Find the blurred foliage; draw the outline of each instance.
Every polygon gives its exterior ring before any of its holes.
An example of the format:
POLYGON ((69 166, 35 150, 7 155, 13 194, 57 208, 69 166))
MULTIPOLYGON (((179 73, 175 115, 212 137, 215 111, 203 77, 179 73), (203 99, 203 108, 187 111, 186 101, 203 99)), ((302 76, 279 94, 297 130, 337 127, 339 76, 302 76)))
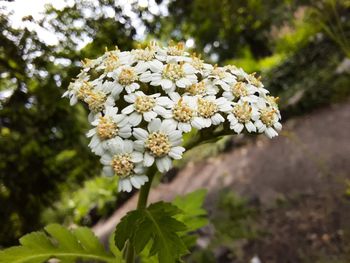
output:
POLYGON ((178 1, 171 1, 169 5, 169 16, 165 17, 160 22, 156 21, 152 26, 152 31, 160 37, 165 39, 170 37, 177 40, 185 40, 191 37, 195 40, 196 50, 201 53, 202 49, 211 55, 215 53, 219 61, 234 57, 242 57, 247 50, 256 58, 267 56, 272 54, 273 50, 273 40, 272 29, 276 28, 283 23, 287 23, 294 18, 294 13, 300 5, 309 2, 301 0, 296 1, 284 0, 252 0, 248 1, 244 0, 233 1, 225 0, 221 1, 211 0, 182 0, 178 1))
MULTIPOLYGON (((105 16, 100 7, 95 7, 93 15, 86 18, 84 10, 93 8, 89 1, 75 1, 74 5, 61 10, 49 9, 47 17, 38 23, 57 34, 60 43, 56 46, 50 46, 40 39, 34 31, 30 31, 26 28, 20 30, 12 28, 6 16, 0 15, 0 69, 1 75, 0 90, 11 96, 2 96, 0 116, 1 135, 0 140, 0 184, 1 188, 0 203, 1 226, 0 231, 0 244, 6 246, 12 244, 19 236, 40 226, 40 213, 44 207, 51 206, 61 191, 67 191, 87 178, 99 174, 100 170, 97 158, 92 155, 87 147, 88 142, 84 135, 88 128, 85 109, 80 105, 71 108, 66 100, 60 98, 71 79, 78 73, 79 60, 85 56, 95 56, 102 53, 105 46, 110 47, 117 45, 124 49, 131 48, 135 30, 127 30, 126 16, 122 22, 105 16), (97 40, 78 51, 79 37, 97 40), (85 21, 80 27, 75 25, 78 20, 85 21)), ((115 7, 115 13, 118 17, 122 8, 115 7)), ((30 17, 26 23, 34 23, 30 17)), ((111 0, 105 3, 111 5, 111 0)))
MULTIPOLYGON (((39 21, 34 21, 32 17, 25 18, 25 29, 16 29, 9 23, 6 13, 0 9, 0 214, 1 221, 0 234, 0 246, 12 245, 18 237, 25 233, 40 227, 40 222, 57 221, 92 225, 99 217, 108 215, 126 196, 116 196, 115 180, 99 177, 100 170, 98 159, 92 155, 87 147, 88 142, 84 135, 88 128, 85 110, 82 105, 71 107, 60 97, 70 81, 79 71, 80 60, 85 57, 95 57, 101 55, 106 47, 112 49, 116 44, 121 49, 130 49, 135 45, 134 40, 141 23, 146 27, 146 40, 157 36, 164 44, 171 38, 175 40, 194 40, 193 50, 219 63, 232 63, 244 67, 246 71, 263 73, 264 82, 271 92, 280 96, 284 119, 298 114, 302 114, 319 106, 342 100, 350 95, 349 69, 338 70, 348 52, 350 27, 349 10, 349 0, 240 0, 236 1, 194 0, 184 0, 170 1, 166 13, 167 0, 148 1, 148 7, 131 0, 128 4, 112 0, 88 1, 73 1, 61 10, 48 6, 46 17, 39 21), (59 44, 50 46, 32 30, 34 24, 56 34, 59 44)), ((223 139, 214 145, 206 144, 195 150, 183 160, 201 159, 225 149, 227 139, 223 139)), ((209 255, 200 255, 208 259, 209 255)))
POLYGON ((335 0, 323 0, 314 2, 311 15, 313 20, 317 23, 330 38, 338 44, 338 45, 346 55, 348 57, 350 57, 350 47, 349 32, 348 27, 344 26, 344 23, 347 18, 349 14, 350 4, 350 0, 341 0, 343 1, 335 0))
POLYGON ((219 194, 214 206, 213 210, 209 219, 212 224, 213 229, 213 233, 209 243, 205 249, 201 249, 195 250, 188 258, 187 262, 199 262, 212 263, 217 262, 218 258, 213 252, 220 248, 227 250, 225 253, 225 260, 222 258, 223 262, 227 262, 228 258, 232 259, 239 250, 237 249, 237 245, 240 245, 242 241, 254 239, 263 233, 255 227, 255 222, 258 212, 254 207, 248 204, 247 200, 239 196, 230 189, 223 189, 219 194))
POLYGON ((45 227, 44 231, 39 231, 28 234, 24 236, 20 239, 20 246, 13 247, 0 251, 0 263, 19 262, 25 263, 32 262, 48 262, 52 261, 67 262, 78 262, 90 260, 110 263, 119 261, 120 263, 121 259, 118 255, 113 256, 109 251, 106 251, 103 245, 89 228, 81 227, 71 230, 57 224, 51 224, 45 227))
POLYGON ((70 76, 52 61, 50 48, 41 42, 34 33, 27 30, 21 31, 12 29, 5 17, 0 17, 1 38, 0 42, 2 82, 1 89, 7 88, 3 82, 12 82, 11 89, 13 93, 2 105, 0 116, 1 135, 0 140, 0 165, 1 169, 0 183, 7 194, 0 196, 0 212, 2 220, 0 235, 0 242, 5 245, 9 244, 22 234, 38 226, 39 222, 38 217, 42 208, 49 205, 57 197, 57 183, 64 180, 70 183, 82 180, 96 170, 93 160, 86 147, 86 139, 82 136, 87 126, 81 115, 85 113, 81 107, 72 108, 68 106, 67 102, 60 99, 62 93, 57 85, 57 81, 67 86, 70 76), (35 66, 35 70, 31 69, 35 66))
POLYGON ((257 196, 247 199, 237 194, 229 187, 213 193, 207 198, 210 209, 209 215, 210 227, 201 231, 198 245, 188 257, 185 262, 202 262, 206 263, 225 262, 233 262, 237 263, 250 262, 255 255, 263 262, 300 262, 304 263, 319 262, 335 262, 344 263, 349 261, 348 215, 341 210, 349 206, 348 200, 343 199, 341 192, 336 198, 336 204, 327 202, 322 191, 311 194, 297 194, 292 197, 281 196, 272 201, 272 199, 267 202, 257 196), (308 239, 309 234, 315 235, 312 240, 308 239), (317 215, 317 220, 311 219, 317 215), (328 242, 323 241, 328 237, 328 242), (335 220, 334 214, 338 214, 335 220))
POLYGON ((253 208, 249 207, 247 201, 233 192, 229 189, 225 189, 219 193, 219 198, 217 204, 217 210, 213 217, 210 221, 215 225, 217 243, 220 244, 228 245, 232 244, 232 240, 240 239, 244 238, 247 239, 251 239, 257 237, 257 233, 250 223, 254 218, 257 212, 253 208))
POLYGON ((59 200, 43 212, 42 219, 43 223, 61 222, 65 222, 68 224, 72 222, 81 225, 91 226, 98 219, 111 213, 115 207, 117 202, 117 190, 118 178, 102 177, 99 176, 85 181, 81 188, 72 193, 64 191, 59 200))
POLYGON ((310 43, 286 59, 279 65, 270 70, 265 76, 265 84, 273 94, 277 94, 280 98, 280 103, 282 111, 282 116, 286 119, 292 116, 299 115, 309 111, 328 104, 345 100, 350 94, 350 72, 346 71, 339 71, 338 69, 345 56, 336 44, 322 34, 318 37, 314 37, 310 43))

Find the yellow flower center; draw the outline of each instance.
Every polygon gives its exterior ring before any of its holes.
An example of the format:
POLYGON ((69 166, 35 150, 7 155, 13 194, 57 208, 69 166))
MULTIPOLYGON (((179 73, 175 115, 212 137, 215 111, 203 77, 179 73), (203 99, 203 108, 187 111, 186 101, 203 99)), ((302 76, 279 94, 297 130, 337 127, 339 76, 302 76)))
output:
POLYGON ((203 60, 201 60, 200 56, 197 56, 195 52, 194 55, 193 53, 191 57, 192 59, 191 64, 195 69, 200 70, 202 69, 204 65, 203 60))
POLYGON ((90 110, 94 112, 98 112, 103 110, 104 108, 104 104, 107 98, 106 94, 102 93, 104 92, 96 91, 90 91, 84 100, 88 105, 90 110))
POLYGON ((180 99, 173 109, 173 115, 175 120, 186 123, 190 121, 194 115, 194 111, 187 103, 183 103, 182 100, 183 99, 180 99))
POLYGON ((152 155, 156 157, 162 157, 166 155, 170 152, 171 146, 169 139, 167 135, 161 132, 152 132, 148 137, 145 143, 145 147, 149 150, 152 155))
POLYGON ((233 113, 240 123, 246 123, 250 121, 252 116, 252 107, 246 102, 242 103, 244 104, 238 104, 234 106, 232 111, 233 113))
POLYGON ((213 75, 219 77, 221 79, 225 78, 226 74, 225 75, 225 70, 222 68, 218 67, 214 67, 214 68, 211 73, 211 75, 213 75))
POLYGON ((206 99, 200 98, 198 100, 198 111, 199 115, 205 118, 209 118, 213 116, 217 111, 218 113, 218 107, 215 102, 206 99))
POLYGON ((105 71, 106 73, 114 71, 119 65, 119 60, 118 56, 111 52, 109 52, 107 56, 107 57, 104 62, 105 66, 105 71))
POLYGON ((234 96, 234 97, 238 98, 243 96, 247 96, 248 95, 248 91, 246 87, 246 84, 243 82, 238 82, 234 84, 231 88, 232 93, 234 96))
POLYGON ((89 82, 85 81, 84 81, 78 90, 76 95, 79 100, 83 100, 90 94, 92 89, 92 85, 89 82))
POLYGON ((118 81, 121 85, 125 85, 123 86, 129 85, 136 81, 137 81, 138 78, 136 73, 134 69, 132 68, 123 68, 120 73, 119 76, 118 81))
POLYGON ((135 58, 138 60, 145 61, 149 61, 153 60, 155 56, 155 52, 154 49, 147 47, 144 49, 139 49, 134 51, 135 55, 135 58))
POLYGON ((271 105, 270 106, 277 108, 278 108, 278 105, 279 97, 276 97, 268 95, 266 97, 267 102, 271 105))
POLYGON ((172 64, 167 64, 163 70, 162 75, 165 79, 168 79, 174 81, 178 80, 184 77, 185 77, 185 73, 183 72, 182 65, 171 63, 172 64))
POLYGON ((256 73, 251 73, 253 74, 248 75, 248 81, 253 85, 257 87, 260 87, 262 85, 261 80, 261 76, 257 77, 256 78, 256 73))
POLYGON ((113 157, 111 164, 112 167, 116 175, 123 178, 127 177, 133 174, 134 164, 131 160, 131 155, 129 154, 121 154, 113 157))
POLYGON ((116 123, 109 117, 100 117, 100 119, 97 128, 97 133, 99 137, 103 140, 111 139, 111 138, 115 137, 118 133, 118 127, 116 123))
POLYGON ((94 62, 90 59, 86 58, 85 59, 81 61, 83 68, 86 69, 92 67, 93 63, 91 62, 94 62))
POLYGON ((204 95, 206 91, 206 87, 204 81, 200 81, 202 82, 196 83, 191 85, 186 88, 186 91, 192 95, 204 95))
POLYGON ((275 109, 265 108, 261 110, 260 111, 260 119, 265 125, 269 127, 273 126, 273 125, 275 121, 276 114, 276 110, 275 109))
POLYGON ((185 46, 183 42, 180 42, 175 45, 174 44, 170 45, 169 46, 167 52, 168 55, 175 56, 181 56, 183 55, 185 50, 185 46))
POLYGON ((137 96, 135 102, 135 110, 140 113, 144 113, 149 111, 154 107, 156 102, 155 99, 155 98, 148 96, 137 96))
POLYGON ((226 65, 224 68, 228 70, 233 71, 238 70, 238 68, 234 65, 226 65))

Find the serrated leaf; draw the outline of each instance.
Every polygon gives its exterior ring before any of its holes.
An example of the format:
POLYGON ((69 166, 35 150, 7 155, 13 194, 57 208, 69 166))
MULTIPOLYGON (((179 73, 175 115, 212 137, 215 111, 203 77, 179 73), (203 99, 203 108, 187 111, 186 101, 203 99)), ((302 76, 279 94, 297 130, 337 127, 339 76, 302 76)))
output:
POLYGON ((166 263, 174 263, 180 260, 181 256, 188 252, 186 247, 183 241, 180 237, 178 233, 187 230, 186 226, 181 222, 175 219, 174 216, 182 212, 181 210, 172 204, 163 202, 157 202, 159 203, 152 204, 146 209, 129 212, 121 221, 117 226, 115 234, 116 244, 119 249, 123 248, 127 240, 134 246, 136 252, 140 253, 151 241, 150 256, 157 255, 159 262, 166 263))
POLYGON ((45 233, 41 232, 33 232, 29 235, 26 235, 21 238, 20 239, 20 244, 29 248, 36 249, 50 249, 54 248, 53 244, 51 243, 49 239, 47 239, 47 235, 45 233))
POLYGON ((46 227, 45 229, 48 234, 41 232, 34 232, 26 235, 20 239, 20 246, 10 248, 0 251, 0 263, 41 263, 53 258, 58 259, 63 263, 74 262, 78 259, 99 261, 100 262, 115 262, 115 258, 110 253, 106 252, 92 231, 87 228, 78 228, 73 231, 71 231, 57 224, 53 224, 46 227))
POLYGON ((206 218, 207 213, 205 209, 202 208, 205 197, 207 190, 201 189, 183 196, 179 196, 174 199, 172 203, 177 207, 181 208, 182 212, 174 217, 184 223, 185 223, 189 231, 193 231, 205 226, 208 222, 206 218))
POLYGON ((60 225, 56 224, 52 224, 45 227, 45 229, 51 236, 55 238, 58 243, 58 247, 66 251, 81 251, 83 250, 79 243, 78 242, 77 238, 67 229, 60 225))
POLYGON ((128 212, 121 220, 119 224, 117 226, 115 232, 115 243, 119 250, 121 250, 124 248, 125 244, 128 239, 133 239, 133 229, 135 232, 135 226, 136 226, 139 219, 142 218, 142 214, 139 210, 135 210, 135 211, 128 212))
POLYGON ((133 245, 135 245, 135 252, 138 254, 143 250, 150 240, 150 236, 152 235, 152 228, 148 228, 147 225, 147 221, 145 221, 141 223, 138 229, 140 229, 141 230, 141 233, 139 233, 140 231, 136 231, 135 236, 136 234, 137 242, 133 245))
POLYGON ((101 254, 101 255, 105 253, 105 250, 103 246, 98 239, 90 229, 86 227, 80 227, 78 228, 73 230, 74 236, 78 239, 80 244, 85 250, 91 252, 89 253, 101 254))
POLYGON ((109 247, 109 249, 116 258, 122 258, 122 252, 116 247, 115 240, 115 232, 113 232, 110 236, 108 241, 109 247))
POLYGON ((150 256, 150 251, 152 244, 150 243, 148 243, 145 248, 141 253, 139 256, 140 256, 140 262, 143 263, 159 263, 157 256, 150 256))
MULTIPOLYGON (((154 255, 157 254, 159 262, 170 263, 174 262, 187 252, 187 248, 177 233, 177 232, 181 232, 186 230, 186 226, 181 222, 176 220, 173 216, 174 216, 182 211, 172 204, 162 202, 158 202, 149 206, 148 209, 144 210, 145 217, 143 227, 152 229, 152 239, 153 243, 150 251, 150 255, 154 255)), ((141 230, 139 234, 143 234, 141 230)))
POLYGON ((188 248, 192 247, 196 241, 196 237, 193 233, 191 236, 191 233, 208 224, 208 220, 206 217, 207 213, 206 210, 202 208, 205 198, 207 191, 203 189, 201 189, 183 196, 179 196, 174 199, 172 203, 178 207, 182 209, 182 213, 176 215, 175 218, 180 221, 184 223, 187 227, 187 231, 181 234, 183 240, 187 247, 188 248))

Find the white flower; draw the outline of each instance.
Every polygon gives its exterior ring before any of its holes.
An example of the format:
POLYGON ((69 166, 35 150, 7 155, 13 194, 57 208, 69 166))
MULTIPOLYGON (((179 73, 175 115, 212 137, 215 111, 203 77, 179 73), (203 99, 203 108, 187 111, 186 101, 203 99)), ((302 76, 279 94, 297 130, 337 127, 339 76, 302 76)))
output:
POLYGON ((189 63, 196 69, 196 73, 200 73, 203 77, 207 77, 213 69, 213 66, 210 64, 204 63, 203 59, 202 61, 200 54, 198 57, 195 53, 191 56, 191 59, 189 63))
POLYGON ((174 44, 171 43, 167 48, 162 48, 157 50, 156 58, 160 60, 168 63, 169 62, 173 62, 190 61, 190 59, 188 56, 188 52, 185 52, 185 46, 183 42, 178 42, 180 43, 174 44))
POLYGON ((232 107, 230 103, 227 99, 223 97, 217 98, 214 96, 207 96, 202 98, 200 97, 197 98, 197 108, 198 116, 194 117, 192 124, 195 128, 200 129, 209 127, 212 125, 218 125, 226 120, 224 118, 221 114, 221 112, 226 112, 231 111, 232 107))
POLYGON ((91 123, 95 118, 98 115, 104 110, 108 107, 114 106, 115 105, 115 101, 113 97, 109 96, 100 87, 94 87, 96 88, 90 90, 86 92, 86 94, 84 98, 84 102, 87 103, 88 106, 91 112, 89 113, 88 118, 88 119, 91 123))
POLYGON ((104 72, 102 75, 102 77, 107 76, 122 64, 119 58, 120 52, 119 50, 115 50, 111 51, 107 51, 101 58, 102 58, 100 62, 102 62, 96 68, 97 71, 99 71, 103 70, 104 72))
POLYGON ((178 93, 174 92, 169 93, 170 100, 166 107, 171 109, 161 116, 165 117, 164 118, 168 119, 180 130, 184 132, 190 132, 192 128, 191 124, 193 120, 196 115, 196 97, 185 96, 187 95, 181 97, 178 93))
POLYGON ((256 127, 253 122, 254 121, 255 121, 259 118, 259 114, 257 108, 251 105, 246 101, 240 101, 236 103, 235 102, 232 111, 228 114, 227 119, 229 120, 230 124, 230 128, 234 130, 237 134, 240 134, 244 128, 244 126, 249 133, 254 132, 256 132, 256 127))
POLYGON ((270 107, 266 107, 259 110, 260 115, 258 120, 254 123, 257 128, 259 133, 263 133, 263 132, 270 138, 272 138, 278 135, 277 131, 281 130, 282 126, 278 119, 280 119, 278 110, 270 107))
POLYGON ((132 126, 136 126, 140 124, 143 118, 147 122, 149 122, 158 116, 158 114, 164 114, 166 110, 162 105, 166 104, 170 100, 165 97, 159 97, 160 95, 159 93, 150 95, 145 95, 142 91, 137 91, 137 92, 124 96, 124 100, 129 103, 131 103, 129 106, 125 107, 122 111, 123 114, 128 114, 129 122, 132 126))
POLYGON ((258 93, 258 88, 250 84, 244 82, 238 81, 230 86, 226 85, 223 86, 224 91, 222 95, 230 101, 242 98, 243 97, 248 97, 252 101, 256 101, 258 98, 254 95, 257 91, 258 93))
POLYGON ((145 173, 144 168, 140 162, 142 161, 142 153, 133 150, 133 142, 129 140, 123 140, 119 139, 111 149, 110 152, 105 153, 101 158, 101 162, 104 166, 103 173, 108 176, 118 176, 119 178, 118 191, 122 191, 131 192, 133 186, 138 189, 143 185, 149 180, 145 173))
POLYGON ((115 72, 113 74, 113 78, 117 81, 116 86, 119 90, 121 88, 126 90, 127 93, 131 93, 140 88, 140 86, 137 82, 139 78, 138 73, 134 67, 126 66, 122 66, 118 68, 117 68, 115 72))
POLYGON ((280 113, 278 109, 278 105, 277 103, 279 99, 280 98, 268 95, 262 95, 262 96, 258 98, 257 103, 258 107, 262 109, 263 108, 269 107, 275 109, 276 109, 276 115, 277 113, 279 120, 281 117, 280 113))
POLYGON ((204 79, 199 82, 186 87, 185 92, 185 94, 194 96, 198 95, 200 96, 211 95, 215 95, 218 93, 219 89, 214 85, 212 85, 212 81, 207 79, 204 79))
POLYGON ((143 163, 145 167, 149 167, 155 162, 157 167, 160 172, 166 172, 171 168, 172 164, 172 159, 181 159, 182 155, 185 150, 184 148, 180 146, 182 142, 182 134, 180 130, 176 130, 176 126, 171 121, 167 120, 162 121, 158 118, 151 121, 148 125, 148 131, 141 128, 135 128, 133 134, 137 141, 135 141, 135 148, 140 151, 144 151, 143 163))
POLYGON ((224 67, 224 68, 230 72, 234 75, 235 75, 237 80, 241 81, 249 79, 248 78, 249 74, 248 74, 241 68, 237 68, 236 66, 232 65, 228 65, 224 67))
POLYGON ((123 87, 114 81, 107 81, 109 80, 105 81, 101 84, 101 89, 105 92, 111 95, 115 100, 119 99, 119 96, 122 91, 123 91, 123 87))
POLYGON ((84 72, 88 72, 89 70, 94 68, 99 65, 102 61, 102 56, 96 59, 89 59, 85 58, 84 61, 81 61, 83 69, 84 72))
POLYGON ((264 87, 260 79, 260 77, 256 77, 256 73, 248 74, 241 68, 238 68, 234 66, 230 66, 232 67, 226 67, 231 73, 235 75, 237 80, 239 81, 246 82, 251 85, 252 85, 259 89, 258 90, 259 93, 266 94, 270 92, 266 89, 264 87))
POLYGON ((246 77, 246 79, 248 82, 249 83, 257 87, 258 88, 262 88, 260 89, 267 91, 263 93, 265 93, 269 92, 265 89, 263 89, 264 86, 261 81, 261 77, 256 77, 256 73, 251 73, 253 74, 248 74, 246 77))
POLYGON ((143 82, 150 82, 151 85, 156 86, 161 86, 166 93, 175 91, 176 87, 185 88, 197 82, 197 77, 195 74, 196 70, 188 63, 169 63, 164 65, 161 61, 156 61, 158 62, 153 64, 150 69, 153 72, 147 71, 140 76, 140 80, 143 82))
POLYGON ((93 88, 92 84, 87 80, 89 80, 89 76, 84 73, 85 74, 81 74, 79 78, 73 82, 70 83, 68 87, 67 92, 66 90, 62 96, 62 97, 66 97, 70 99, 70 105, 75 105, 78 101, 79 100, 84 100, 85 96, 86 96, 88 91, 89 91, 93 88))
POLYGON ((219 125, 226 121, 234 132, 238 134, 244 131, 251 133, 264 133, 272 139, 282 127, 276 98, 268 95, 269 92, 255 74, 248 74, 242 69, 232 65, 221 67, 209 65, 195 54, 191 55, 185 51, 185 43, 171 44, 166 48, 160 47, 152 41, 148 47, 135 49, 129 52, 122 52, 118 49, 107 52, 99 58, 82 62, 83 68, 74 82, 70 84, 63 96, 69 98, 72 105, 79 100, 86 103, 90 111, 88 118, 94 127, 86 135, 91 138, 89 146, 95 154, 102 156, 101 161, 105 166, 103 171, 108 175, 116 175, 120 178, 119 190, 130 192, 133 187, 138 188, 149 180, 145 174, 147 167, 154 166, 161 172, 169 171, 173 160, 181 159, 185 149, 181 146, 183 133, 191 132, 192 128, 201 129, 219 125), (121 107, 121 114, 115 106, 121 107))
POLYGON ((208 77, 208 79, 211 79, 212 81, 212 85, 217 85, 223 87, 227 86, 229 87, 236 82, 236 77, 229 72, 224 68, 220 67, 214 67, 208 77))
POLYGON ((92 151, 98 155, 102 155, 106 151, 116 138, 120 137, 124 138, 128 138, 132 135, 131 131, 131 127, 128 123, 128 120, 126 116, 122 114, 117 114, 118 110, 116 107, 107 107, 105 111, 105 115, 103 117, 100 113, 92 123, 92 125, 96 127, 92 129, 87 133, 87 137, 92 137, 89 146, 92 150, 92 151))
POLYGON ((138 73, 143 73, 152 67, 155 67, 158 60, 156 58, 156 47, 152 46, 148 47, 144 48, 146 49, 138 49, 132 50, 132 55, 133 53, 135 64, 136 62, 135 68, 138 73))

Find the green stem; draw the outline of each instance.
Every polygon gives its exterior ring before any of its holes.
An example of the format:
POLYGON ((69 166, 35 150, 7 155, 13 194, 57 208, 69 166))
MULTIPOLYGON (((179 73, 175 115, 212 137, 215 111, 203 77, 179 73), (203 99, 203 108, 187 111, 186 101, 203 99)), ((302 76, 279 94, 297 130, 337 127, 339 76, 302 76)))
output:
POLYGON ((220 130, 210 130, 200 131, 187 142, 184 146, 186 150, 187 151, 201 144, 208 143, 208 142, 217 140, 220 137, 229 135, 233 135, 232 131, 227 127, 224 127, 220 130))
MULTIPOLYGON (((140 190, 138 199, 137 210, 141 210, 146 208, 147 204, 148 197, 152 183, 154 177, 157 172, 156 166, 154 165, 148 169, 147 175, 149 179, 149 181, 142 186, 140 190)), ((135 257, 135 251, 133 246, 129 243, 127 243, 126 250, 126 263, 134 263, 135 257)))
POLYGON ((147 204, 148 197, 152 182, 155 175, 157 171, 155 165, 153 165, 153 166, 149 168, 149 170, 147 174, 149 179, 149 181, 142 186, 140 190, 139 195, 137 207, 139 210, 146 208, 147 204))
POLYGON ((134 247, 129 243, 127 243, 126 252, 126 263, 134 263, 135 254, 134 249, 134 247))

